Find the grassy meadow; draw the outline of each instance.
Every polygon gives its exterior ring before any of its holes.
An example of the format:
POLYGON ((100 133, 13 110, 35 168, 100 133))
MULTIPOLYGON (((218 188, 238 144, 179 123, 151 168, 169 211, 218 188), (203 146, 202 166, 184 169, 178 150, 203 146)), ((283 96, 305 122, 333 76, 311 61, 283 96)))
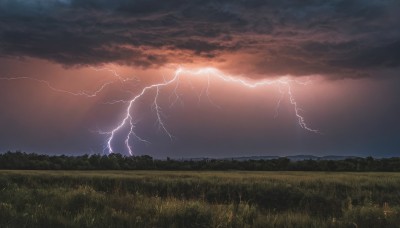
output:
POLYGON ((260 172, 172 171, 21 171, 1 170, 0 175, 0 227, 176 227, 342 227, 400 227, 400 173, 335 173, 313 172, 260 172))

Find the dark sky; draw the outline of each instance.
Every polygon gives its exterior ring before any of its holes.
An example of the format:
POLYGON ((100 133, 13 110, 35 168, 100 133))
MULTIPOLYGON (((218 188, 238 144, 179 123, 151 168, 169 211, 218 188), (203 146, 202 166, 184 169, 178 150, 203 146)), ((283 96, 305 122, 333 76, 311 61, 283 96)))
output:
MULTIPOLYGON (((291 0, 274 1, 256 0, 195 0, 0 0, 0 151, 15 150, 53 154, 108 153, 107 136, 97 132, 114 130, 125 117, 128 103, 108 104, 118 100, 130 101, 148 86, 172 80, 178 67, 201 74, 182 73, 179 81, 160 88, 158 98, 156 88, 147 91, 129 110, 136 135, 149 142, 143 143, 131 134, 128 143, 136 155, 147 154, 157 157, 214 157, 310 154, 319 155, 400 156, 400 26, 400 0, 307 0, 303 1, 291 0), (260 82, 275 82, 269 86, 253 88, 221 80, 216 74, 255 83, 260 82), (153 104, 156 97, 161 121, 173 136, 171 140, 158 121, 157 107, 153 104), (297 111, 308 127, 320 133, 316 133, 301 127, 293 101, 297 104, 297 111), (216 70, 210 73, 201 70, 211 67, 216 70), (104 85, 107 85, 94 96, 89 96, 104 85), (289 89, 293 96, 291 103, 289 89)), ((115 135, 111 143, 114 152, 129 154, 124 141, 130 129, 127 122, 115 135)))

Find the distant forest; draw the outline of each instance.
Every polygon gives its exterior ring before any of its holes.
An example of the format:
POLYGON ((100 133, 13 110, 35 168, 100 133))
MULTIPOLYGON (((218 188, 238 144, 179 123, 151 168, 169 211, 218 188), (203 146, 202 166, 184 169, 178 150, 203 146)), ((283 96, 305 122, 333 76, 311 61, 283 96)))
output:
POLYGON ((363 158, 350 158, 342 160, 303 160, 293 161, 287 158, 282 158, 263 160, 248 160, 240 161, 232 159, 214 159, 192 160, 174 160, 170 159, 162 160, 154 159, 148 155, 140 156, 124 156, 120 154, 102 155, 93 155, 71 156, 62 155, 58 156, 18 152, 7 152, 0 155, 0 169, 39 170, 221 170, 266 171, 354 171, 358 172, 379 171, 400 171, 400 157, 391 158, 375 159, 371 157, 363 158))

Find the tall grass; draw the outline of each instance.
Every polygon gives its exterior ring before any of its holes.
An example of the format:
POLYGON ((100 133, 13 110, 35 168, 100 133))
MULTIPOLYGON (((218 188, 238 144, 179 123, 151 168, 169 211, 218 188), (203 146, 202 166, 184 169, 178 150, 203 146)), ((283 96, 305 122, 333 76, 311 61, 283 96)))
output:
POLYGON ((97 172, 61 171, 0 171, 0 227, 400 227, 400 174, 392 173, 321 173, 299 172, 176 172, 154 171, 122 171, 118 172, 108 171, 97 172))

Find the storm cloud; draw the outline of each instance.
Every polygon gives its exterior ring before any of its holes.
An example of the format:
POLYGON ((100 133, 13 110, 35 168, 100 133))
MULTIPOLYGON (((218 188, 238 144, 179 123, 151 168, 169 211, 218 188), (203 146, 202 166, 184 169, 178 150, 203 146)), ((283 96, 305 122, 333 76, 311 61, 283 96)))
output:
MULTIPOLYGON (((114 128, 123 118, 129 100, 141 93, 144 88, 172 77, 177 68, 194 69, 213 67, 225 74, 255 82, 261 79, 290 79, 290 91, 299 109, 296 113, 286 87, 273 85, 251 89, 211 77, 206 72, 199 77, 183 77, 175 84, 146 92, 129 112, 134 118, 136 134, 150 143, 130 138, 135 155, 146 154, 157 157, 223 157, 257 155, 282 155, 305 154, 324 155, 399 156, 400 77, 400 0, 289 0, 274 1, 264 0, 0 0, 0 152, 10 150, 57 154, 76 154, 104 152, 107 135, 97 134, 114 128), (157 92, 163 121, 173 136, 173 141, 160 129, 154 107, 157 92), (309 127, 323 134, 316 134, 302 128, 297 117, 299 112, 309 127), (76 96, 71 94, 91 94, 99 88, 104 88, 94 96, 76 96)), ((118 132, 114 142, 116 152, 127 154, 124 134, 129 130, 125 128, 118 132)))
POLYGON ((0 55, 4 57, 31 57, 45 59, 67 66, 97 65, 107 63, 115 63, 145 68, 156 68, 168 64, 185 64, 196 60, 203 63, 218 62, 222 66, 239 72, 243 69, 256 75, 268 76, 287 75, 321 75, 332 78, 361 77, 369 77, 386 75, 371 72, 386 72, 391 69, 397 69, 400 64, 400 30, 397 25, 400 20, 400 2, 395 0, 335 0, 331 1, 317 0, 300 1, 222 0, 195 0, 191 1, 177 0, 166 1, 160 0, 117 0, 113 1, 99 0, 0 0, 0 55))

